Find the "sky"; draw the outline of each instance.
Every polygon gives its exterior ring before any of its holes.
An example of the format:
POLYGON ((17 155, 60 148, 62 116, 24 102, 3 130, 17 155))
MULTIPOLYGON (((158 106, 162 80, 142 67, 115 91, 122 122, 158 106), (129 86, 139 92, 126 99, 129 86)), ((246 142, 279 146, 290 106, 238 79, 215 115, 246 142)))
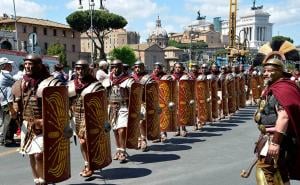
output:
MULTIPOLYGON (((126 18, 128 23, 125 28, 129 31, 137 31, 141 36, 141 42, 144 42, 151 32, 155 27, 155 21, 159 15, 163 27, 168 32, 182 32, 186 26, 193 22, 197 17, 197 12, 200 11, 201 15, 206 16, 206 20, 212 23, 214 17, 221 17, 222 20, 228 20, 229 8, 230 0, 103 0, 103 4, 110 12, 118 14, 126 18)), ((13 2, 15 1, 17 16, 24 16, 51 20, 60 23, 67 24, 65 18, 74 11, 78 10, 79 0, 1 0, 0 15, 4 14, 13 15, 13 2)), ((256 5, 263 5, 265 11, 270 14, 270 22, 273 23, 273 36, 280 35, 289 37, 293 39, 295 45, 300 45, 300 0, 256 0, 256 5)), ((252 6, 253 0, 238 0, 238 8, 237 17, 241 16, 250 11, 252 6)), ((88 4, 89 0, 82 0, 85 9, 88 9, 88 4)), ((95 0, 95 8, 99 8, 100 0, 95 0)))

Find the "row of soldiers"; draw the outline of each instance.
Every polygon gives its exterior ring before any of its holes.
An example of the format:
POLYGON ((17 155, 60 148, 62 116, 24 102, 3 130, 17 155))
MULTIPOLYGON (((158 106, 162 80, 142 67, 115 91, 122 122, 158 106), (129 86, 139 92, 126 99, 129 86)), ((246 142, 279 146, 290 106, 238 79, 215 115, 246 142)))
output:
MULTIPOLYGON (((13 86, 14 111, 12 117, 22 121, 21 152, 29 156, 35 184, 43 184, 59 182, 70 178, 70 139, 73 135, 69 120, 73 120, 75 133, 79 140, 81 152, 85 163, 80 175, 86 177, 93 175, 94 170, 101 169, 109 165, 113 159, 125 164, 128 160, 127 148, 148 151, 147 140, 151 140, 155 142, 166 141, 168 131, 175 131, 175 136, 187 136, 186 126, 194 125, 195 129, 199 129, 208 122, 214 121, 230 115, 246 104, 246 79, 255 80, 257 85, 252 85, 252 93, 262 86, 261 82, 253 77, 247 77, 236 67, 229 68, 224 66, 219 72, 215 65, 209 70, 208 65, 204 64, 200 67, 196 64, 192 64, 191 72, 187 74, 182 63, 175 63, 173 74, 166 74, 163 70, 163 65, 159 63, 155 64, 153 73, 148 74, 143 63, 138 60, 133 66, 133 73, 129 74, 124 68, 123 63, 119 60, 112 61, 110 65, 110 73, 100 83, 90 71, 88 61, 80 60, 75 63, 75 77, 65 85, 49 74, 40 57, 34 54, 29 54, 24 59, 25 73, 22 79, 16 82, 13 86), (113 129, 116 145, 116 151, 112 156, 109 130, 113 129)), ((256 99, 254 92, 251 99, 256 99)))

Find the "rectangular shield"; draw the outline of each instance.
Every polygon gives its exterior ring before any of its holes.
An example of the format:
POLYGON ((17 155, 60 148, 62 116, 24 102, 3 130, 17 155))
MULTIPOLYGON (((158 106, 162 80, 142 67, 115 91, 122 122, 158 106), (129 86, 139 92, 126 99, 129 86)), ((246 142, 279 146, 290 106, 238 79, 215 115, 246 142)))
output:
POLYGON ((177 122, 178 120, 178 125, 194 125, 195 121, 195 81, 193 80, 179 80, 178 99, 178 115, 177 122))
POLYGON ((141 116, 142 92, 143 94, 143 85, 135 82, 131 85, 129 98, 128 119, 127 136, 126 147, 132 149, 138 149, 138 138, 140 134, 139 127, 141 116))
POLYGON ((211 97, 212 101, 211 99, 212 118, 217 119, 219 116, 219 108, 218 99, 219 101, 218 92, 218 84, 216 76, 214 76, 211 80, 211 97))
POLYGON ((67 98, 68 94, 67 88, 64 86, 55 86, 53 87, 48 87, 44 88, 42 96, 42 114, 43 120, 44 142, 44 150, 43 154, 44 158, 44 178, 46 182, 53 183, 57 183, 66 180, 71 177, 70 158, 70 142, 69 138, 64 138, 64 129, 68 126, 69 122, 69 118, 68 114, 69 108, 69 103, 67 98))
POLYGON ((160 127, 161 131, 175 131, 176 129, 177 122, 176 109, 177 104, 176 99, 176 81, 170 80, 160 80, 159 83, 159 105, 161 110, 160 119, 160 127))
POLYGON ((258 81, 258 78, 257 77, 252 75, 250 79, 250 83, 252 94, 253 101, 254 100, 259 99, 260 97, 260 89, 258 81))
POLYGON ((150 140, 154 140, 160 138, 160 132, 159 115, 160 111, 159 104, 159 90, 158 83, 154 82, 156 83, 152 83, 146 84, 145 89, 146 112, 147 135, 147 139, 150 140))
POLYGON ((111 153, 111 149, 110 134, 107 128, 108 120, 108 102, 105 89, 100 91, 93 92, 85 95, 83 100, 85 113, 85 119, 87 143, 87 151, 88 155, 87 157, 89 165, 92 170, 96 170, 101 169, 109 165, 112 161, 111 153))
POLYGON ((208 80, 206 79, 200 80, 198 79, 196 83, 196 95, 198 114, 199 122, 204 123, 210 120, 211 110, 210 112, 209 99, 210 97, 208 80))

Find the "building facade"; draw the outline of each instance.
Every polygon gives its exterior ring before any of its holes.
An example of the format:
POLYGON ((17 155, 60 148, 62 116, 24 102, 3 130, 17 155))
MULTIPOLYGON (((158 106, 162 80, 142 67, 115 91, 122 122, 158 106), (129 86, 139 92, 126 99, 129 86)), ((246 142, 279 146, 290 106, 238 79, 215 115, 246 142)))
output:
POLYGON ((156 21, 156 26, 154 30, 150 33, 150 35, 147 40, 147 43, 156 43, 159 47, 164 48, 166 48, 168 45, 168 39, 169 41, 168 35, 166 31, 161 25, 161 21, 158 16, 157 20, 156 21))
POLYGON ((1 30, 0 28, 0 49, 15 50, 16 50, 16 44, 15 40, 16 40, 15 32, 7 30, 1 30))
MULTIPOLYGON (((252 7, 250 11, 243 16, 239 17, 241 18, 237 20, 236 26, 237 42, 241 43, 246 42, 247 46, 251 49, 257 49, 264 44, 272 40, 272 31, 273 23, 270 23, 269 20, 270 14, 264 11, 262 6, 260 7, 252 7)), ((223 21, 222 24, 222 28, 223 42, 227 44, 228 44, 229 21, 223 21)))
POLYGON ((34 52, 43 55, 47 54, 47 49, 52 45, 58 43, 64 46, 66 52, 67 64, 71 66, 76 61, 80 58, 80 33, 71 29, 68 25, 66 25, 48 20, 39 19, 27 17, 17 17, 16 22, 17 27, 15 29, 15 19, 10 18, 6 17, 2 17, 0 20, 0 25, 2 29, 8 28, 8 29, 12 28, 12 30, 18 34, 19 47, 22 51, 29 52, 29 53, 34 52))
POLYGON ((144 63, 147 71, 152 71, 154 66, 154 63, 159 62, 166 66, 165 58, 163 49, 158 45, 155 43, 144 43, 140 44, 131 44, 127 46, 131 47, 134 51, 135 55, 137 59, 144 63))
MULTIPOLYGON (((140 39, 140 35, 136 32, 132 31, 128 31, 125 29, 116 29, 118 30, 113 30, 106 35, 104 41, 104 52, 107 54, 113 50, 115 48, 124 46, 130 44, 138 44, 140 39)), ((92 49, 91 40, 87 35, 86 33, 82 33, 81 36, 81 53, 87 57, 90 58, 92 49)), ((99 55, 99 51, 93 46, 93 53, 96 53, 98 59, 99 55)), ((96 37, 93 38, 95 39, 98 46, 99 42, 96 37)))

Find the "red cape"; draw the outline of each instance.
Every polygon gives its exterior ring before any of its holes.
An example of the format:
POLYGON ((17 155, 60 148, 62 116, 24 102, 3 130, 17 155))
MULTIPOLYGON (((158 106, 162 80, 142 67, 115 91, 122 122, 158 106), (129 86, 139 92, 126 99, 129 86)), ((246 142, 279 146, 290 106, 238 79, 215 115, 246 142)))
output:
POLYGON ((295 152, 289 154, 288 164, 289 166, 290 178, 300 180, 300 90, 296 83, 288 79, 281 79, 270 86, 265 93, 266 94, 273 94, 280 104, 281 105, 283 106, 287 113, 289 117, 289 123, 287 131, 287 135, 290 135, 296 138, 297 147, 295 152))

